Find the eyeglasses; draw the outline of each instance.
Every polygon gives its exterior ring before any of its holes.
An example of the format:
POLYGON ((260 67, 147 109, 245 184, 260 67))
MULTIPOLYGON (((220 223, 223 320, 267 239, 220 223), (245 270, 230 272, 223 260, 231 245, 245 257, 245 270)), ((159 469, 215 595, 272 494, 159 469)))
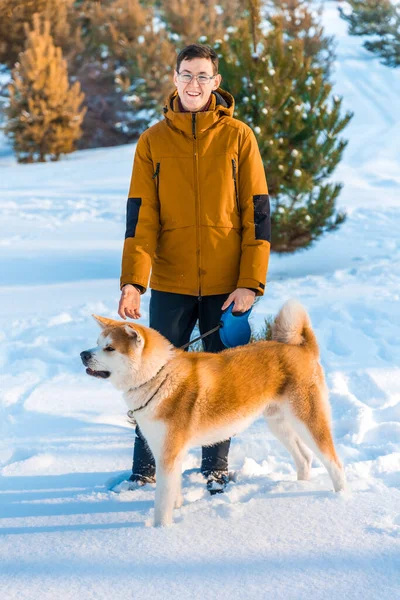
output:
POLYGON ((178 80, 182 83, 186 83, 186 84, 190 83, 194 77, 200 85, 205 85, 209 83, 212 79, 216 77, 216 75, 211 76, 203 75, 204 74, 197 75, 193 75, 189 73, 178 73, 178 80))

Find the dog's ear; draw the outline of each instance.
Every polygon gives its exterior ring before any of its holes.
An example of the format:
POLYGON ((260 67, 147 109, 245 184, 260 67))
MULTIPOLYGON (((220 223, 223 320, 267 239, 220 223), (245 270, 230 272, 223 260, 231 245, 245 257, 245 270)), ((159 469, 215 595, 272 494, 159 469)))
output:
POLYGON ((133 326, 129 324, 125 324, 123 327, 124 330, 131 339, 136 341, 138 343, 142 342, 143 339, 139 332, 133 326))
POLYGON ((116 323, 114 320, 107 318, 99 316, 93 314, 92 316, 96 321, 102 329, 104 329, 109 326, 111 326, 116 323))

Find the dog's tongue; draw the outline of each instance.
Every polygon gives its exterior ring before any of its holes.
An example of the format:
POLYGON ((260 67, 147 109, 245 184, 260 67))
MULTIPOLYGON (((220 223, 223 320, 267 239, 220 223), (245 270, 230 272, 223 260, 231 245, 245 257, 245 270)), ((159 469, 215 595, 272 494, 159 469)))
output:
POLYGON ((87 368, 86 371, 87 374, 95 377, 102 378, 108 378, 110 375, 110 373, 106 371, 96 371, 89 368, 87 368))

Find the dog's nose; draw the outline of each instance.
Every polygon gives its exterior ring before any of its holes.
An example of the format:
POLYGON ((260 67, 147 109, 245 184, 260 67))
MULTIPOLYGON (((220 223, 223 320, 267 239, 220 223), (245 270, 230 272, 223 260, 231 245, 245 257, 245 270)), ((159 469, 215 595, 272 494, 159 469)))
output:
POLYGON ((87 364, 91 357, 91 353, 88 351, 84 351, 80 353, 80 355, 81 359, 84 365, 87 366, 87 364))

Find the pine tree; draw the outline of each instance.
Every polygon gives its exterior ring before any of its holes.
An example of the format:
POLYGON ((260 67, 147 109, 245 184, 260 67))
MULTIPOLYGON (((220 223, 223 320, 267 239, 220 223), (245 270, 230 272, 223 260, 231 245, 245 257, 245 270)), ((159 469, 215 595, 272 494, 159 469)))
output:
POLYGON ((311 64, 316 65, 323 70, 327 77, 330 75, 333 62, 335 58, 334 47, 334 40, 333 36, 325 36, 322 24, 322 13, 323 9, 322 5, 318 7, 311 6, 309 0, 270 0, 267 13, 267 17, 272 24, 281 28, 284 33, 285 41, 303 39, 304 51, 305 56, 311 59, 311 64))
MULTIPOLYGON (((152 25, 144 38, 142 51, 136 55, 136 62, 130 61, 132 66, 128 76, 130 84, 128 93, 139 115, 143 114, 142 130, 152 121, 160 119, 161 109, 170 93, 174 89, 173 78, 173 71, 176 60, 176 53, 175 46, 164 32, 157 32, 152 25)), ((135 119, 138 123, 138 115, 135 119)))
POLYGON ((226 28, 233 24, 234 18, 240 14, 240 3, 235 4, 230 2, 229 11, 227 5, 224 10, 223 2, 216 0, 192 0, 189 2, 186 0, 161 0, 160 10, 160 15, 171 35, 172 40, 176 43, 177 49, 182 49, 184 46, 201 41, 206 32, 208 37, 213 41, 224 36, 226 28))
POLYGON ((84 99, 78 81, 70 87, 68 79, 67 67, 60 48, 56 47, 50 34, 51 23, 43 20, 38 13, 33 16, 33 29, 26 28, 26 47, 12 73, 12 82, 9 87, 10 101, 6 131, 13 141, 15 151, 19 162, 42 162, 49 158, 57 161, 61 154, 72 152, 75 144, 82 132, 81 125, 86 111, 80 107, 84 99))
POLYGON ((395 7, 390 0, 347 0, 346 4, 348 5, 347 10, 339 6, 339 11, 342 18, 348 22, 349 26, 349 34, 357 36, 371 35, 375 34, 380 36, 385 34, 390 27, 395 11, 395 7), (349 7, 352 10, 349 12, 349 7))
POLYGON ((9 68, 13 68, 20 52, 24 50, 26 39, 26 30, 25 25, 32 26, 34 14, 39 13, 50 22, 52 36, 56 45, 62 48, 64 55, 74 54, 82 49, 80 41, 80 30, 72 24, 75 23, 74 0, 23 0, 1 0, 0 5, 0 63, 6 64, 9 68))
MULTIPOLYGON (((103 4, 87 0, 83 5, 82 10, 84 21, 82 27, 86 50, 83 55, 84 68, 91 66, 108 97, 114 94, 115 105, 119 105, 118 118, 113 126, 119 132, 125 136, 125 142, 135 138, 147 127, 152 118, 160 114, 166 95, 173 89, 172 76, 172 66, 175 60, 175 47, 166 30, 160 23, 155 10, 155 4, 142 3, 137 0, 109 0, 103 4)), ((83 79, 81 70, 78 79, 83 79)))
POLYGON ((249 17, 247 22, 242 22, 238 31, 227 40, 214 46, 221 58, 220 66, 225 88, 232 93, 236 101, 236 116, 251 126, 257 137, 268 181, 272 204, 272 249, 279 252, 290 252, 307 247, 325 232, 336 228, 344 221, 344 214, 335 212, 335 203, 342 186, 328 181, 341 158, 346 142, 338 136, 350 120, 351 114, 341 115, 341 99, 337 97, 330 98, 331 88, 322 69, 306 57, 302 40, 285 41, 282 29, 276 24, 272 31, 262 32, 260 9, 257 0, 249 0, 249 17))
POLYGON ((351 13, 339 6, 339 10, 342 18, 348 22, 349 26, 349 34, 357 36, 373 36, 373 39, 365 41, 363 45, 366 49, 379 57, 384 65, 391 67, 398 67, 400 64, 400 5, 394 4, 389 0, 348 0, 347 4, 351 7, 351 13))
POLYGON ((83 32, 85 44, 85 55, 95 60, 101 60, 105 63, 105 69, 113 72, 119 60, 125 61, 130 48, 140 49, 140 38, 150 21, 152 13, 149 9, 141 5, 140 0, 111 0, 102 3, 91 0, 86 0, 82 6, 83 32))

